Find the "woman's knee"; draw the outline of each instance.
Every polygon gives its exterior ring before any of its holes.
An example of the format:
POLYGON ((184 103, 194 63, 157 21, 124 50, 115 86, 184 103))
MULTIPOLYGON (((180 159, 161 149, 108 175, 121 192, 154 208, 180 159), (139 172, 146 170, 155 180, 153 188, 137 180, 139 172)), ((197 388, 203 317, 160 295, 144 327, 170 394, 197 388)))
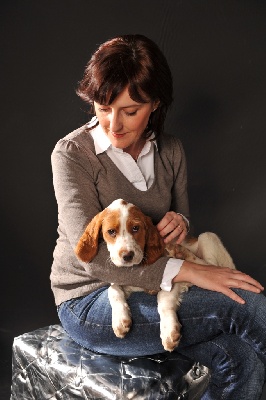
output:
POLYGON ((259 399, 262 389, 265 376, 265 370, 264 365, 259 359, 256 353, 251 347, 236 336, 222 334, 205 343, 201 343, 182 350, 182 353, 191 358, 195 359, 210 368, 211 372, 211 378, 209 386, 203 398, 204 400, 217 399, 225 399, 252 400, 259 399))

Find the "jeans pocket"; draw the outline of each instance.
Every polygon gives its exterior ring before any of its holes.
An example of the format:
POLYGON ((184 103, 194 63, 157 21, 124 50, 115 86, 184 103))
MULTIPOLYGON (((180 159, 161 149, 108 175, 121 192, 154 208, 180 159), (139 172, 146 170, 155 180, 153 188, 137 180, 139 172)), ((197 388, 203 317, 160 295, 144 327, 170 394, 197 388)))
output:
POLYGON ((60 304, 57 308, 57 312, 60 320, 63 321, 64 321, 66 317, 68 319, 69 314, 73 314, 77 317, 79 318, 79 314, 78 309, 75 309, 76 307, 79 303, 81 298, 76 298, 74 299, 68 300, 60 304))

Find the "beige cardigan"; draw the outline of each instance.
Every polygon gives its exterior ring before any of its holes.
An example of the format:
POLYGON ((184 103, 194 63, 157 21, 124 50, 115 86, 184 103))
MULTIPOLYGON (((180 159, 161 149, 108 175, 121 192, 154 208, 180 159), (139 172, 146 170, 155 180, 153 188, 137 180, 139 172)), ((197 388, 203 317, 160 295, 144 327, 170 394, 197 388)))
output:
POLYGON ((143 287, 149 290, 159 290, 167 260, 164 256, 148 267, 138 266, 119 268, 107 262, 108 252, 105 244, 101 243, 96 257, 89 263, 85 263, 78 260, 74 253, 74 249, 87 224, 99 212, 117 198, 122 198, 136 205, 146 214, 150 216, 156 225, 168 210, 173 210, 189 217, 187 193, 187 177, 185 155, 180 141, 173 136, 165 135, 158 142, 158 149, 155 153, 155 179, 153 185, 146 191, 140 191, 133 186, 105 153, 96 156, 92 137, 89 130, 84 126, 71 133, 57 143, 52 154, 52 162, 54 189, 58 205, 58 238, 54 252, 54 256, 50 278, 55 299, 57 305, 69 299, 86 295, 100 287, 112 282, 122 285, 130 285, 143 287))

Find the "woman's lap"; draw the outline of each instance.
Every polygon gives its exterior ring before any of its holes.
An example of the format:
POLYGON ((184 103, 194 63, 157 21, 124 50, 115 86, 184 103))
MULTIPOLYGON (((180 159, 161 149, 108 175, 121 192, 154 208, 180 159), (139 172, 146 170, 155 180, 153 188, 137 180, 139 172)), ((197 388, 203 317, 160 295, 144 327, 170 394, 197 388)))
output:
POLYGON ((59 308, 59 316, 63 326, 72 338, 84 347, 100 353, 124 356, 140 356, 164 352, 160 338, 159 315, 157 309, 157 301, 156 297, 143 292, 137 292, 133 293, 128 300, 132 315, 132 325, 130 330, 123 339, 117 338, 114 333, 112 327, 112 312, 108 297, 108 292, 107 288, 103 288, 89 295, 79 299, 74 299, 64 303, 59 308))
MULTIPOLYGON (((59 309, 59 314, 62 324, 71 337, 83 346, 97 352, 116 355, 138 356, 163 352, 160 336, 159 315, 157 309, 157 297, 141 292, 133 293, 128 300, 132 315, 133 324, 129 333, 122 339, 117 338, 113 332, 111 324, 112 313, 108 297, 107 288, 105 287, 83 298, 71 300, 62 304, 59 309)), ((182 336, 179 349, 184 349, 189 346, 208 341, 222 333, 229 334, 235 334, 251 345, 266 365, 265 345, 266 341, 266 301, 265 296, 239 290, 238 293, 246 299, 246 305, 240 305, 222 294, 193 287, 184 296, 178 313, 182 328, 182 336)))

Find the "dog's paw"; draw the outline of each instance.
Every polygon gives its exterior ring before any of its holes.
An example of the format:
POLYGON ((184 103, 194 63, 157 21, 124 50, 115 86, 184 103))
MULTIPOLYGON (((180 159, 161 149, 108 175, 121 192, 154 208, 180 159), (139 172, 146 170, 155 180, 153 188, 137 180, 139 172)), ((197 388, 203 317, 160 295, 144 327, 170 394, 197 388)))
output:
POLYGON ((171 352, 177 347, 180 341, 181 337, 180 331, 181 329, 181 325, 179 324, 175 324, 175 325, 171 327, 167 326, 161 326, 161 336, 162 344, 165 350, 171 352))
POLYGON ((113 313, 112 318, 112 327, 115 334, 118 338, 124 338, 125 336, 129 331, 131 327, 132 323, 131 315, 129 307, 127 303, 123 303, 123 307, 120 311, 120 313, 113 313))
POLYGON ((118 321, 120 322, 116 324, 112 323, 113 330, 115 334, 118 338, 124 338, 125 336, 129 331, 131 327, 132 323, 132 322, 131 318, 125 318, 118 321))

